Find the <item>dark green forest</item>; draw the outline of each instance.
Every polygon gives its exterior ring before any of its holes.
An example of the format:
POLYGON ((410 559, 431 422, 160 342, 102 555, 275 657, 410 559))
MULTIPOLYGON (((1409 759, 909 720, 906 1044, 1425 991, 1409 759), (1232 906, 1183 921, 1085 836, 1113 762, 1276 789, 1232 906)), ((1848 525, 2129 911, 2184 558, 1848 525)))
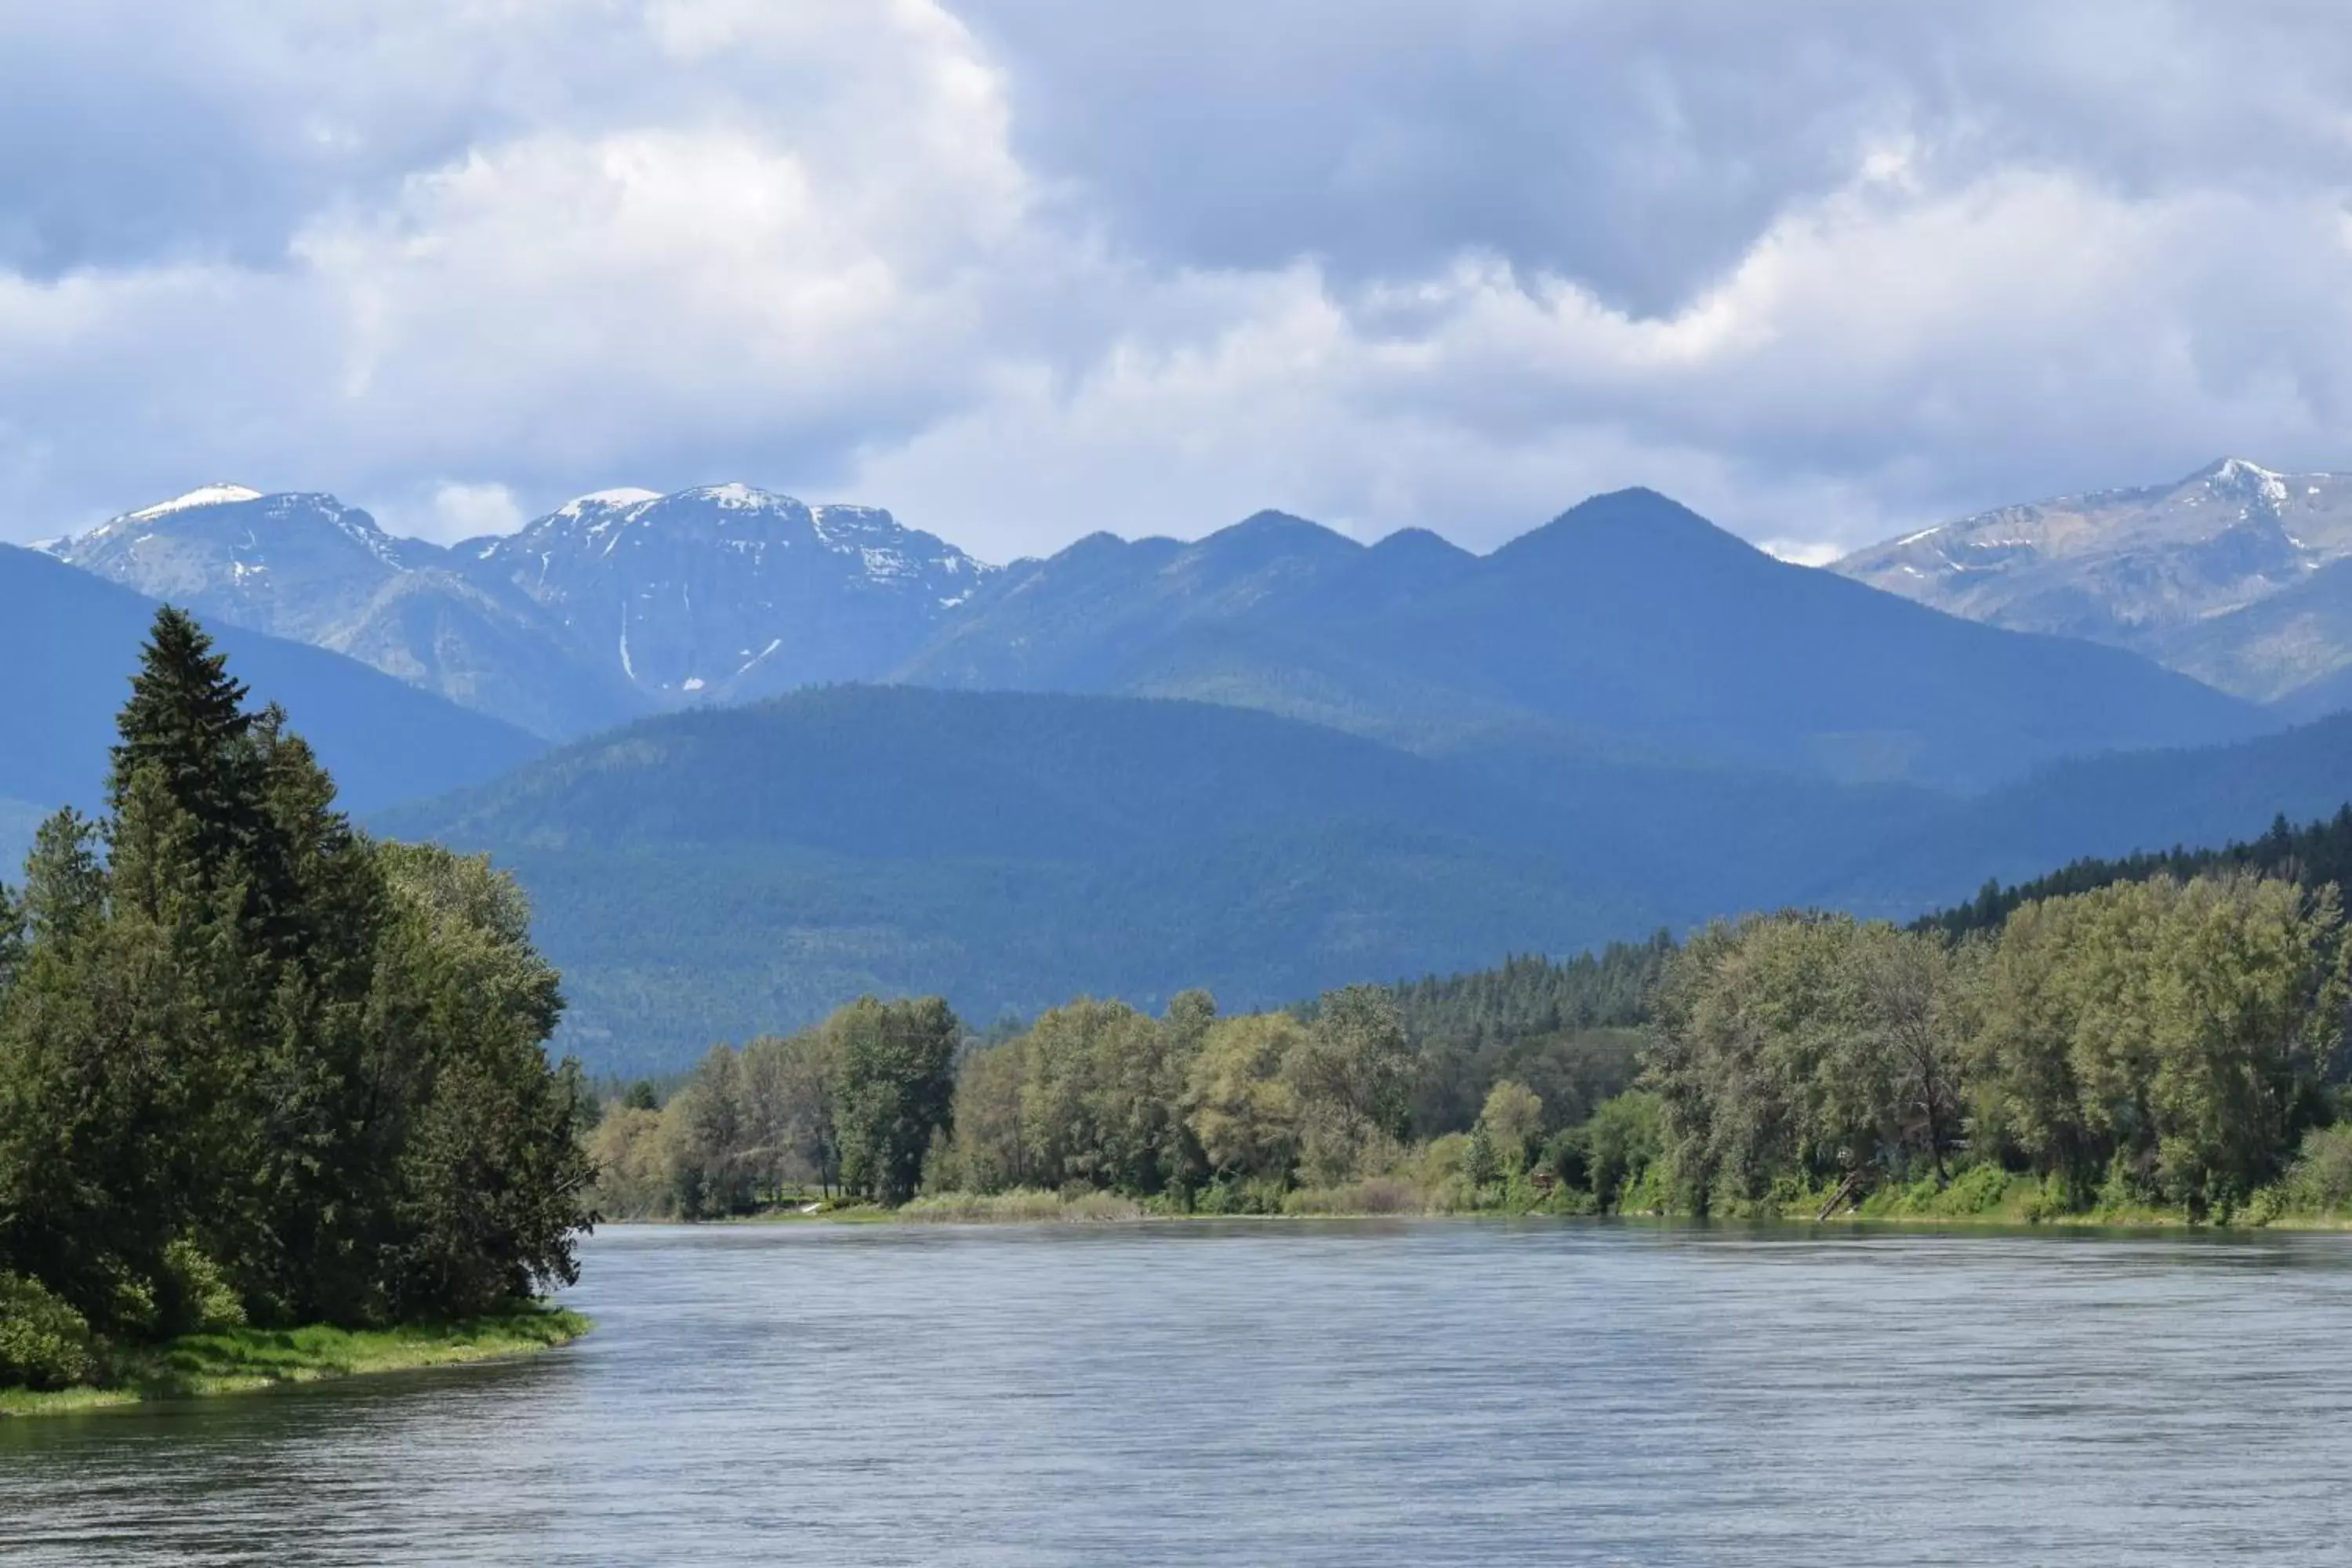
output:
POLYGON ((2333 816, 2296 829, 2282 814, 2259 838, 2231 842, 2220 848, 2174 848, 2113 858, 2084 858, 2040 878, 2013 886, 1990 881, 1971 901, 1923 917, 1917 927, 1937 930, 1953 938, 1999 928, 2021 905, 2161 876, 2182 879, 2221 871, 2244 870, 2289 880, 2310 889, 2352 883, 2352 804, 2333 816))
POLYGON ((589 1223, 589 1167, 579 1142, 593 1108, 575 1068, 551 1067, 543 1048, 562 1009, 555 974, 530 946, 527 902, 487 861, 369 839, 336 810, 334 784, 277 709, 257 709, 192 618, 160 612, 119 721, 102 814, 59 813, 41 826, 19 890, 0 889, 0 1286, 9 1332, 0 1342, 0 1384, 53 1386, 106 1377, 110 1357, 199 1330, 320 1324, 357 1328, 449 1320, 493 1311, 574 1278, 573 1237, 589 1223))

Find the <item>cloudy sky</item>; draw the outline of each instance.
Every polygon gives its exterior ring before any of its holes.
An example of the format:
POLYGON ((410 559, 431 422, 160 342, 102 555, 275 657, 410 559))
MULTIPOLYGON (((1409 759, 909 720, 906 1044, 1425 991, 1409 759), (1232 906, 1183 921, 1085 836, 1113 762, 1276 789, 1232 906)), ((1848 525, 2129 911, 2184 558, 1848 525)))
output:
POLYGON ((442 538, 501 528, 587 489, 741 479, 814 499, 880 503, 992 559, 1046 551, 1092 529, 1192 535, 1274 505, 1370 537, 1412 523, 1486 548, 1595 490, 1644 482, 1788 552, 1853 544, 2001 500, 2178 476, 2226 451, 2282 467, 2352 468, 2352 15, 2326 3, 1581 4, 1575 0, 1229 0, 1152 6, 1045 0, 0 0, 0 539, 54 534, 209 480, 336 491, 402 531, 442 538))

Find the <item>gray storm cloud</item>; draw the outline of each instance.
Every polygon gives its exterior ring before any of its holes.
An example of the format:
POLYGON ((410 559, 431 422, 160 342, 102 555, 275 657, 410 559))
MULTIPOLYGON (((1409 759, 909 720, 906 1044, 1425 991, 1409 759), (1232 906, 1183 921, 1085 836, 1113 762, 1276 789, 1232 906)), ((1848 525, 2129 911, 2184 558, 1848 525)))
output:
POLYGON ((1063 0, 358 4, 0 6, 0 538, 54 533, 209 479, 336 490, 408 531, 455 537, 600 486, 743 479, 820 499, 869 500, 994 558, 1049 549, 1094 528, 1194 534, 1269 504, 1371 535, 1417 522, 1485 547, 1601 487, 1651 483, 1781 549, 1819 551, 2006 499, 2171 476, 2226 450, 2294 467, 2352 467, 2351 19, 2320 5, 1622 5, 1329 0, 1258 6, 1097 6, 1063 0))

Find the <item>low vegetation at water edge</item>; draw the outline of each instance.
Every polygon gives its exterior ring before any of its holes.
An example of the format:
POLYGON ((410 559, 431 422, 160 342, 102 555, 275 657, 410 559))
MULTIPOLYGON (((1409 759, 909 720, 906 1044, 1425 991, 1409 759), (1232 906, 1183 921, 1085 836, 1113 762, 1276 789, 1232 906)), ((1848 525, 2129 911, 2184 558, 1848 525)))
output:
POLYGON ((531 1352, 569 1342, 589 1331, 590 1321, 576 1312, 548 1307, 528 1306, 446 1324, 406 1324, 386 1329, 350 1330, 320 1324, 284 1330, 241 1328, 187 1335, 161 1344, 121 1348, 89 1365, 89 1380, 49 1392, 0 1388, 0 1415, 52 1415, 156 1401, 244 1392, 353 1375, 465 1363, 531 1352))

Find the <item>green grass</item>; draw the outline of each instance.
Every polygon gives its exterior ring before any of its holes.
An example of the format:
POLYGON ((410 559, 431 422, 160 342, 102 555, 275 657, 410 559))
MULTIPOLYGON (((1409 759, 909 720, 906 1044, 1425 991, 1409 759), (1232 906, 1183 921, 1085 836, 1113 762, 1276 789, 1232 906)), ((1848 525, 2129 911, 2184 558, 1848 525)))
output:
POLYGON ((346 1330, 320 1325, 285 1330, 239 1329, 185 1336, 160 1346, 115 1353, 105 1387, 77 1387, 51 1393, 0 1388, 0 1416, 65 1414, 153 1401, 237 1393, 366 1373, 455 1364, 541 1351, 577 1339, 592 1327, 588 1318, 565 1310, 532 1305, 510 1312, 445 1325, 415 1325, 383 1330, 346 1330))

